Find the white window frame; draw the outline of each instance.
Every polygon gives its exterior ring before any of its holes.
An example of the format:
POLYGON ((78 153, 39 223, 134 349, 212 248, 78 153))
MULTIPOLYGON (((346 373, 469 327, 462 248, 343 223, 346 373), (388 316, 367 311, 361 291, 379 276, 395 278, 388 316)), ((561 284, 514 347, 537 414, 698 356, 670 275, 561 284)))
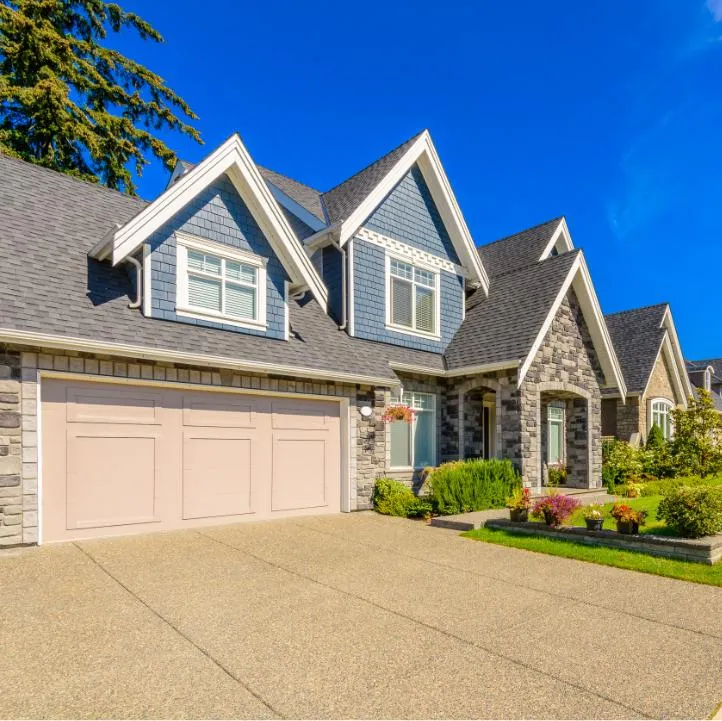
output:
POLYGON ((415 259, 413 260, 403 256, 390 253, 385 254, 385 289, 386 293, 385 312, 385 324, 387 329, 396 332, 438 341, 441 339, 440 330, 440 276, 439 269, 415 259), (412 301, 412 327, 392 323, 391 263, 393 259, 406 265, 431 273, 434 279, 434 287, 426 286, 421 286, 434 291, 434 333, 415 329, 416 319, 415 288, 417 284, 414 278, 410 282, 414 289, 412 301))
MULTIPOLYGON (((176 314, 180 316, 221 323, 238 327, 259 330, 267 330, 267 259, 255 254, 189 235, 176 233, 176 314), (256 319, 246 319, 228 314, 194 306, 188 302, 188 250, 205 253, 220 258, 224 269, 226 260, 250 265, 256 268, 256 319)), ((225 286, 225 278, 223 274, 219 278, 222 284, 222 293, 225 286)))
POLYGON ((546 451, 547 465, 565 465, 566 461, 566 403, 552 401, 547 404, 546 419, 547 428, 546 439, 546 451), (554 461, 551 460, 551 428, 552 424, 561 424, 560 443, 560 456, 558 460, 554 461), (551 419, 549 411, 552 407, 562 411, 562 415, 561 419, 556 418, 551 419))
POLYGON ((660 425, 660 429, 662 430, 666 440, 670 440, 674 435, 674 430, 671 413, 675 406, 673 402, 666 398, 660 397, 650 399, 649 405, 647 431, 649 432, 654 424, 654 415, 659 412, 655 410, 655 404, 661 404, 665 406, 668 423, 669 433, 665 435, 665 428, 660 425))
MULTIPOLYGON (((435 393, 417 392, 410 391, 406 393, 402 391, 400 395, 395 397, 392 395, 391 403, 396 404, 406 404, 419 413, 430 413, 433 420, 431 446, 431 454, 432 466, 437 466, 437 436, 438 432, 437 413, 437 398, 435 393), (431 398, 431 407, 428 409, 419 409, 414 402, 414 396, 423 395, 431 398)), ((390 470, 395 471, 410 471, 422 469, 425 466, 416 466, 414 457, 415 453, 416 415, 414 413, 414 419, 410 425, 409 441, 410 445, 409 452, 409 456, 411 459, 411 466, 390 466, 390 470)), ((391 440, 389 430, 389 452, 391 440)), ((406 421, 394 421, 401 423, 406 423, 406 421)))

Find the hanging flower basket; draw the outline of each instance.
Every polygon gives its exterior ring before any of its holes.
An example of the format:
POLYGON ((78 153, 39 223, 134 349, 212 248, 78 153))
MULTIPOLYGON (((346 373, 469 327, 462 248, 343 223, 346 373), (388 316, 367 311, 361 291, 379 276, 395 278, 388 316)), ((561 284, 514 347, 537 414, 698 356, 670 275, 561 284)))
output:
POLYGON ((382 415, 382 420, 387 423, 398 421, 402 421, 410 424, 413 420, 415 411, 408 406, 400 404, 396 405, 392 405, 387 407, 383 416, 382 415))

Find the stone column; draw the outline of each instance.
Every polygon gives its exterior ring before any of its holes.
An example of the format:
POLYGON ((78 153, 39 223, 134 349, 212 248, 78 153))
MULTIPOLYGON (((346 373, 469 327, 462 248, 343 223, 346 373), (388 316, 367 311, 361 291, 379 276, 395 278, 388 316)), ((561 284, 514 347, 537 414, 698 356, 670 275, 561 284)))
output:
POLYGON ((16 545, 23 543, 22 523, 23 515, 22 463, 21 394, 19 359, 15 356, 0 353, 0 547, 16 545))

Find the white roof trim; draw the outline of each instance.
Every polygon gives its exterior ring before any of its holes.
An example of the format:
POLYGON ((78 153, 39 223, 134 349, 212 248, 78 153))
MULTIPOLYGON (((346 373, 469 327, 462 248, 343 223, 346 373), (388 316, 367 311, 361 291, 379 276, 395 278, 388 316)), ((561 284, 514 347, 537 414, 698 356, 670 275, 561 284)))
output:
POLYGON ((94 257, 103 260, 110 255, 115 266, 134 251, 154 232, 170 219, 199 193, 224 173, 228 175, 295 285, 309 288, 320 305, 326 310, 327 304, 327 289, 293 231, 278 203, 250 157, 238 134, 234 134, 200 163, 182 175, 154 201, 114 233, 110 242, 101 248, 96 247, 94 257))
POLYGON ((563 216, 559 224, 542 253, 539 259, 540 262, 550 257, 551 250, 555 248, 559 254, 573 250, 574 246, 567 225, 566 220, 563 216))
POLYGON ((334 226, 328 231, 338 230, 338 240, 342 245, 352 238, 365 221, 416 163, 418 164, 462 264, 468 270, 470 278, 478 281, 488 295, 489 280, 452 189, 436 151, 428 131, 424 131, 396 163, 381 181, 350 216, 334 226))
POLYGON ((267 180, 272 194, 277 201, 281 205, 298 218, 315 232, 325 228, 326 224, 314 215, 303 206, 288 195, 274 184, 271 180, 267 180))
POLYGON ((685 396, 685 391, 684 384, 678 370, 670 337, 668 332, 664 335, 661 343, 651 371, 643 392, 641 395, 646 397, 655 367, 663 354, 671 370, 673 390, 677 398, 677 402, 687 408, 689 396, 685 396))
POLYGON ((69 350, 150 360, 180 363, 208 367, 219 367, 262 375, 274 374, 302 378, 324 379, 347 383, 357 383, 370 385, 391 386, 399 385, 399 380, 388 377, 366 376, 305 367, 263 362, 247 361, 234 358, 203 353, 192 353, 168 349, 161 349, 125 344, 62 336, 10 329, 0 329, 0 342, 32 345, 50 349, 69 350))
POLYGON ((663 317, 662 326, 666 328, 671 345, 670 351, 673 357, 673 361, 677 375, 680 379, 685 408, 689 399, 693 394, 693 389, 686 370, 686 365, 672 315, 671 309, 668 305, 663 317))
POLYGON ((526 358, 523 362, 519 374, 518 385, 521 385, 569 289, 573 288, 579 302, 603 371, 607 387, 617 387, 623 400, 626 396, 626 385, 623 378, 620 365, 613 347, 600 305, 593 286, 583 253, 579 252, 567 275, 543 324, 526 358))

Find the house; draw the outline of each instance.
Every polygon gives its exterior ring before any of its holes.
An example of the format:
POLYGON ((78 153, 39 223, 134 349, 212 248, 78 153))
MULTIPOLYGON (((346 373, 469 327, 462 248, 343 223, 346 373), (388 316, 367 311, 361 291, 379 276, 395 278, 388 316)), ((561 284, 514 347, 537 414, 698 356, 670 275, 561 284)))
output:
POLYGON ((602 436, 615 437, 637 445, 644 443, 653 424, 659 425, 667 439, 673 434, 671 412, 673 408, 685 408, 692 393, 670 307, 666 303, 605 315, 606 321, 626 384, 626 400, 613 390, 603 390, 602 411, 602 436))
POLYGON ((575 249, 563 217, 477 249, 428 131, 422 132, 324 194, 255 163, 236 134, 196 165, 179 162, 165 191, 150 203, 11 158, 0 157, 0 244, 4 277, 0 289, 0 544, 44 542, 369 508, 375 478, 389 473, 413 485, 423 467, 458 458, 498 456, 512 459, 528 486, 539 486, 548 464, 567 463, 570 485, 601 486, 601 392, 608 387, 626 393, 622 375, 581 249, 575 249), (385 409, 396 401, 415 408, 414 423, 383 423, 385 409))
POLYGON ((722 413, 722 359, 713 359, 694 361, 687 361, 686 365, 688 378, 696 394, 696 389, 702 388, 710 392, 714 406, 718 412, 722 413))

